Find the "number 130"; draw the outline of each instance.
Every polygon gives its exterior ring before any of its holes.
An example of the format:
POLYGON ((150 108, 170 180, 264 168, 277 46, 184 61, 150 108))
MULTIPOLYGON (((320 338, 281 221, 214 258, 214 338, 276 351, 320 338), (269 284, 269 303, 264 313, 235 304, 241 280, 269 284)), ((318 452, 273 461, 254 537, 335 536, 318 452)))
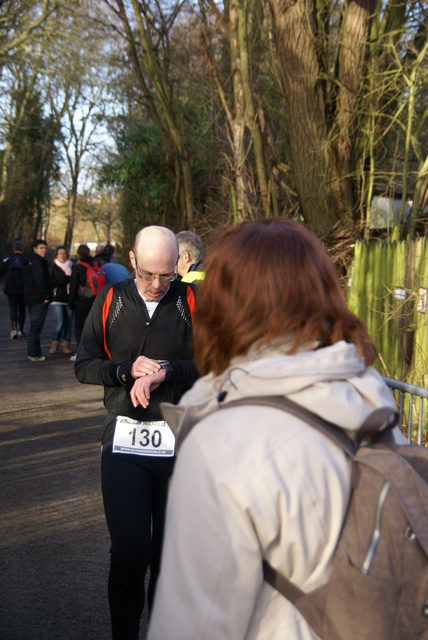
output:
MULTIPOLYGON (((162 433, 158 430, 154 430, 152 434, 148 429, 144 428, 140 432, 141 437, 142 435, 142 440, 139 440, 138 443, 141 447, 146 447, 151 446, 155 448, 160 448, 162 441, 162 433)), ((136 442, 137 433, 137 429, 135 428, 129 433, 132 437, 132 446, 135 446, 136 442)))

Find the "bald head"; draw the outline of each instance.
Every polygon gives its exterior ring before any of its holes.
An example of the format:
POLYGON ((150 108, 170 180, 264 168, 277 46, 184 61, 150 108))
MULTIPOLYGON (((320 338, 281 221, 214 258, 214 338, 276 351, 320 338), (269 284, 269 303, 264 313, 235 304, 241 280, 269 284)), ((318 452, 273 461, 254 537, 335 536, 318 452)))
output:
POLYGON ((144 228, 138 232, 135 239, 134 252, 136 253, 138 260, 148 258, 170 257, 175 266, 178 259, 179 252, 177 239, 174 233, 165 227, 152 225, 144 228))

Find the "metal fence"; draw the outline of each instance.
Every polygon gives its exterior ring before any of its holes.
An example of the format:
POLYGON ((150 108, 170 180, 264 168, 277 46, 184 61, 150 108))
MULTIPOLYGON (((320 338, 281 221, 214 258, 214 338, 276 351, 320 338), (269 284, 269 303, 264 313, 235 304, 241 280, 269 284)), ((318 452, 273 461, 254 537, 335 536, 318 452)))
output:
POLYGON ((399 425, 404 434, 406 435, 409 442, 413 441, 422 444, 422 440, 424 424, 423 415, 424 417, 424 400, 428 399, 428 389, 406 383, 389 378, 384 378, 385 382, 393 391, 398 406, 399 414, 399 425), (412 436, 413 430, 413 418, 415 414, 417 417, 417 434, 412 436), (420 401, 417 403, 417 397, 420 401))

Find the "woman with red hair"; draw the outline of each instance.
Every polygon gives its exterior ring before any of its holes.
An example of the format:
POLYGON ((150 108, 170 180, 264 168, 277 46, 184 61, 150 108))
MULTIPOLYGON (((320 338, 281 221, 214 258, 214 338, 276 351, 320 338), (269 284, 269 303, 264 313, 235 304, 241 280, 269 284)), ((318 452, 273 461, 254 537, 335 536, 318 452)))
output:
POLYGON ((348 310, 334 266, 319 240, 309 231, 284 218, 245 223, 225 231, 216 242, 206 264, 206 279, 200 286, 194 325, 194 345, 197 364, 202 376, 176 407, 164 404, 163 415, 176 434, 179 451, 169 495, 162 563, 148 640, 218 640, 263 639, 312 640, 317 637, 295 607, 263 580, 263 559, 305 593, 326 583, 349 499, 351 484, 351 463, 339 447, 300 418, 272 407, 248 405, 226 408, 229 401, 256 396, 284 396, 350 433, 357 430, 374 409, 385 406, 394 408, 394 400, 382 377, 371 367, 376 351, 363 323, 348 310))

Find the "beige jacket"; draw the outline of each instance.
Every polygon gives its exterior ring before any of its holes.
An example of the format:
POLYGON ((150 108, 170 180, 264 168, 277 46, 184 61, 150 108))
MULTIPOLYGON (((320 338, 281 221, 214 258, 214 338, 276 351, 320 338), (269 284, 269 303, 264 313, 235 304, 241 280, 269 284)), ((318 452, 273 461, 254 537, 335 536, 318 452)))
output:
POLYGON ((247 406, 214 411, 220 394, 226 393, 224 403, 239 397, 259 395, 284 395, 349 431, 356 430, 373 410, 382 406, 395 406, 392 395, 379 374, 359 360, 355 346, 341 342, 327 348, 301 351, 293 356, 286 356, 286 344, 255 351, 237 361, 220 377, 205 376, 184 396, 178 407, 164 406, 164 416, 178 437, 194 425, 185 439, 179 452, 169 495, 163 558, 148 640, 312 640, 317 637, 292 605, 262 579, 262 560, 266 559, 304 591, 310 591, 328 581, 332 558, 346 509, 350 491, 350 462, 339 448, 301 420, 274 408, 247 406))

